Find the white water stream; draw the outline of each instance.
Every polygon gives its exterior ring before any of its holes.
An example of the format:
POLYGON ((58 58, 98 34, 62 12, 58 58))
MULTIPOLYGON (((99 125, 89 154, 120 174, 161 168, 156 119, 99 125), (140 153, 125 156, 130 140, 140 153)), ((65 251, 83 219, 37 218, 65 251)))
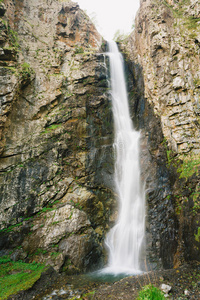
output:
POLYGON ((108 43, 109 49, 108 55, 110 60, 111 88, 112 101, 114 121, 115 133, 114 146, 116 154, 115 169, 115 187, 119 200, 119 212, 118 219, 115 226, 109 232, 106 239, 106 245, 109 251, 109 255, 108 266, 102 271, 105 273, 118 274, 122 273, 129 274, 137 274, 141 272, 140 261, 144 246, 145 224, 145 202, 144 189, 141 185, 140 178, 139 151, 139 145, 140 133, 134 130, 129 112, 128 99, 126 88, 124 72, 123 60, 122 56, 118 50, 116 43, 112 41, 108 43))

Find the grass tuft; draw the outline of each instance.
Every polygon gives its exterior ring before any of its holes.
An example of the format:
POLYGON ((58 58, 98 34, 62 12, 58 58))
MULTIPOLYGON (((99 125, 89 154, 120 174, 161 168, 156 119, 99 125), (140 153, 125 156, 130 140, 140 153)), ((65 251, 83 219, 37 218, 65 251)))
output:
POLYGON ((200 166, 200 156, 198 155, 194 155, 192 156, 184 159, 184 160, 181 166, 178 170, 179 174, 180 172, 180 177, 178 178, 187 178, 191 176, 195 173, 197 173, 200 166))
POLYGON ((144 286, 140 292, 139 293, 139 298, 138 296, 137 300, 164 300, 165 298, 163 292, 162 292, 157 288, 150 284, 145 286, 144 286))

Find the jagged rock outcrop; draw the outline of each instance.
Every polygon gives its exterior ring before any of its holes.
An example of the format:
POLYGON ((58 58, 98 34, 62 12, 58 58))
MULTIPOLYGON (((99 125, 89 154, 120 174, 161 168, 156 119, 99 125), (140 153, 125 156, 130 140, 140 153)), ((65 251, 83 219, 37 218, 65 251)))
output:
POLYGON ((200 29, 200 12, 199 1, 167 1, 147 0, 141 2, 141 6, 136 18, 134 31, 122 47, 127 61, 129 76, 129 89, 133 115, 136 125, 141 131, 142 164, 143 174, 147 184, 147 202, 148 206, 147 239, 148 260, 153 261, 165 267, 177 266, 190 259, 199 260, 200 234, 200 190, 199 181, 200 159, 200 127, 199 120, 200 112, 199 108, 200 86, 200 66, 199 61, 200 45, 199 41, 200 29))
POLYGON ((15 1, 5 0, 0 7, 1 22, 0 51, 0 170, 0 242, 1 254, 13 250, 12 259, 22 259, 46 262, 58 270, 64 269, 69 272, 86 271, 102 263, 103 255, 102 239, 110 221, 113 203, 112 188, 112 117, 107 89, 106 70, 101 48, 102 39, 89 19, 76 3, 46 0, 28 1, 15 1))

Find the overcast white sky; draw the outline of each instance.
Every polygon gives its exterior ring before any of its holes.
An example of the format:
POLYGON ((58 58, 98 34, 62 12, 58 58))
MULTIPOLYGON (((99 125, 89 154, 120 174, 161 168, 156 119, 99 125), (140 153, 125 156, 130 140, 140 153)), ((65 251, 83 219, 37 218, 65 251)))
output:
POLYGON ((95 16, 95 24, 99 32, 105 39, 109 40, 113 39, 113 37, 117 30, 125 34, 131 32, 131 28, 134 22, 134 18, 137 11, 139 7, 140 0, 73 0, 78 3, 81 9, 86 10, 89 16, 95 16))

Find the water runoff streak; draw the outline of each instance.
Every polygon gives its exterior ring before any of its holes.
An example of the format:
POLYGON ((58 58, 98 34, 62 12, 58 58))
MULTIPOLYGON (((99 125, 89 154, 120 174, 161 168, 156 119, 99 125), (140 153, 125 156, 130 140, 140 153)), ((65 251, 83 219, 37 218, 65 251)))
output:
POLYGON ((116 192, 119 199, 119 212, 118 219, 114 227, 111 229, 106 238, 106 245, 109 251, 108 266, 104 269, 103 273, 110 273, 115 275, 120 274, 137 274, 141 272, 140 261, 144 246, 145 222, 145 203, 144 190, 141 185, 140 180, 139 151, 139 145, 140 133, 136 131, 133 127, 129 112, 128 99, 126 88, 124 72, 123 59, 114 41, 108 42, 109 52, 108 54, 110 62, 111 91, 113 111, 115 133, 114 146, 116 155, 115 168, 115 172, 114 176, 116 192))

